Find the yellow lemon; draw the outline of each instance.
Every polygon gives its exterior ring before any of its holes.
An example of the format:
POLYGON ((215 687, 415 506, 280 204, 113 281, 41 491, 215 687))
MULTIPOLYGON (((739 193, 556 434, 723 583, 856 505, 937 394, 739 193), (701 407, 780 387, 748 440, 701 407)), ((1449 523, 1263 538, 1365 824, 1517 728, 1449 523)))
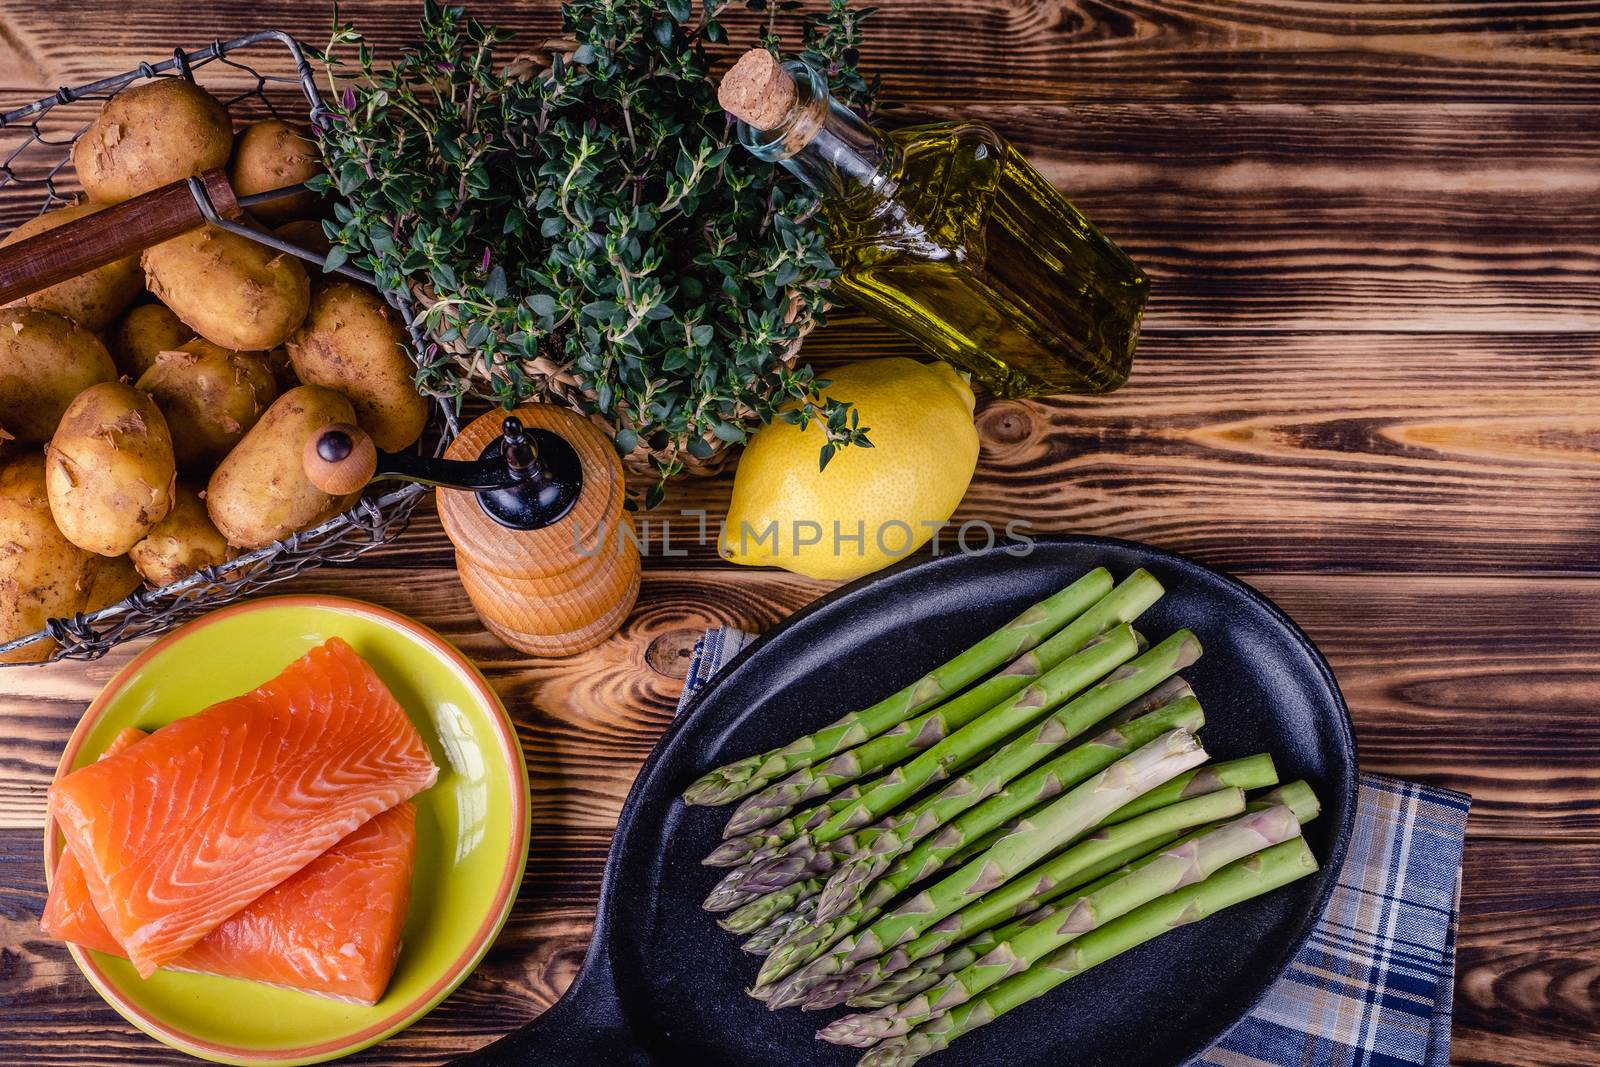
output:
POLYGON ((878 570, 924 545, 955 510, 971 481, 978 454, 978 439, 973 420, 974 395, 964 380, 945 363, 925 364, 899 357, 852 363, 824 376, 832 382, 825 394, 853 404, 873 447, 845 446, 819 471, 819 456, 826 433, 814 420, 805 430, 779 420, 755 432, 740 459, 719 552, 736 564, 776 566, 817 579, 850 579, 878 570))

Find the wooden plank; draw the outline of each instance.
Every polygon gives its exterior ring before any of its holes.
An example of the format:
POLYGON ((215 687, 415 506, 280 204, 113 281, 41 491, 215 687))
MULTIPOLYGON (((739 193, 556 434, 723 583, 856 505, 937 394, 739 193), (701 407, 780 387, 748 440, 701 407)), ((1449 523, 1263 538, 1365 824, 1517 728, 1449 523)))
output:
MULTIPOLYGON (((1146 319, 1147 331, 1213 329, 1554 332, 1600 331, 1600 107, 1568 106, 1251 104, 1183 105, 917 106, 896 116, 900 122, 967 117, 991 121, 1151 273, 1154 294, 1146 319)), ((0 188, 0 227, 9 228, 39 210, 37 186, 0 188)), ((34 145, 14 165, 20 175, 38 175, 64 153, 34 145)), ((67 106, 51 125, 61 139, 94 114, 94 104, 67 106)), ((0 153, 20 145, 26 130, 0 131, 0 153)), ((277 95, 286 114, 305 109, 290 93, 277 95)), ((77 188, 66 175, 61 192, 77 188)))
MULTIPOLYGON (((1279 603, 1319 643, 1338 675, 1354 716, 1364 769, 1462 789, 1475 797, 1472 832, 1478 836, 1600 839, 1600 721, 1592 713, 1600 671, 1591 661, 1590 636, 1600 628, 1595 580, 1260 574, 1244 576, 1279 603)), ((723 623, 763 631, 828 588, 771 571, 647 571, 639 607, 620 634, 589 653, 563 660, 535 660, 513 652, 482 633, 452 572, 395 568, 380 582, 353 583, 336 569, 313 572, 284 587, 286 591, 352 592, 410 613, 458 643, 484 670, 512 711, 529 764, 535 817, 541 824, 603 832, 612 827, 637 767, 671 721, 687 649, 707 626, 723 623)), ((0 828, 25 829, 43 826, 45 789, 75 719, 111 670, 137 649, 124 647, 88 671, 73 664, 7 669, 0 677, 10 729, 0 741, 0 828)))
MULTIPOLYGON (((1226 568, 1257 573, 1319 570, 1460 573, 1594 573, 1600 563, 1582 519, 1600 500, 1600 335, 1283 335, 1162 333, 1145 337, 1130 385, 1110 397, 983 403, 977 418, 983 444, 977 474, 953 522, 1028 523, 1033 531, 1065 531, 1150 541, 1226 568)), ((730 492, 731 472, 713 479, 679 479, 660 508, 639 516, 651 568, 708 566, 730 492), (710 534, 701 542, 699 511, 704 511, 710 534)), ((814 333, 804 352, 824 367, 842 358, 918 354, 909 343, 855 323, 814 333)), ((452 549, 427 508, 397 545, 367 564, 450 565, 452 549)))
MULTIPOLYGON (((1509 8, 1461 3, 1420 4, 1389 0, 1353 5, 1332 0, 1238 4, 1209 0, 1160 5, 1126 0, 1064 6, 965 2, 941 5, 936 16, 915 0, 888 0, 867 27, 862 65, 882 75, 891 98, 960 102, 972 100, 1291 100, 1323 102, 1385 100, 1595 101, 1600 90, 1596 37, 1600 16, 1587 4, 1549 0, 1509 8)), ((51 85, 72 83, 167 54, 174 45, 198 46, 251 29, 275 25, 314 45, 325 43, 330 23, 326 6, 280 3, 263 6, 230 0, 195 7, 140 0, 110 9, 89 0, 64 0, 46 6, 8 0, 0 8, 14 43, 10 55, 0 51, 0 86, 31 86, 41 69, 51 85)), ((417 9, 391 0, 362 0, 339 7, 385 55, 414 40, 417 9)), ((554 3, 475 6, 472 11, 534 44, 560 31, 554 3)), ((738 14, 730 18, 734 46, 754 43, 756 19, 738 14)))
POLYGON ((1600 625, 1600 605, 1593 580, 1385 576, 1245 575, 1245 579, 1271 597, 1302 626, 1328 658, 1352 712, 1363 770, 1458 789, 1474 796, 1469 832, 1475 837, 1577 838, 1600 843, 1600 768, 1591 756, 1600 742, 1600 721, 1592 712, 1600 673, 1589 651, 1590 636, 1600 625))
MULTIPOLYGON (((703 575, 688 573, 647 574, 639 605, 620 634, 587 654, 563 660, 540 660, 514 652, 483 632, 452 570, 392 568, 383 583, 361 583, 361 596, 416 616, 457 644, 487 674, 516 719, 532 782, 535 820, 609 832, 640 762, 670 722, 692 641, 718 620, 764 630, 820 594, 825 586, 775 575, 735 574, 708 583, 703 575)), ((1 705, 10 729, 0 743, 0 828, 39 828, 44 822, 45 789, 73 724, 87 703, 115 670, 144 646, 135 642, 90 665, 63 663, 0 674, 1 705)), ((311 573, 277 588, 284 592, 351 594, 350 575, 331 568, 311 573)))
MULTIPOLYGON (((530 863, 530 875, 508 922, 488 956, 464 986, 419 1024, 377 1049, 345 1061, 364 1064, 441 1063, 449 1054, 467 1051, 533 1017, 558 997, 574 976, 586 950, 607 842, 603 835, 574 848, 540 840, 530 863)), ((5 946, 5 982, 0 991, 0 1062, 18 1062, 25 1051, 30 1062, 68 1065, 183 1064, 195 1062, 132 1029, 104 1004, 80 975, 63 946, 43 937, 36 924, 45 896, 36 833, 4 829, 0 834, 0 943, 5 946)))
MULTIPOLYGON (((981 472, 959 516, 1149 539, 1244 573, 1301 621, 1330 656, 1352 705, 1366 767, 1477 793, 1468 852, 1454 1061, 1465 1064, 1597 1064, 1595 900, 1600 900, 1600 773, 1584 757, 1596 748, 1592 538, 1600 367, 1600 167, 1600 10, 1573 0, 1511 5, 1188 0, 1028 6, 891 0, 868 31, 864 65, 883 74, 893 122, 973 116, 995 123, 1150 271, 1156 288, 1135 383, 1112 399, 986 404, 981 472)), ((289 588, 375 595, 440 627, 480 661, 514 712, 535 778, 535 844, 527 881, 505 934, 470 983, 419 1026, 352 1063, 437 1063, 529 1018, 566 988, 584 953, 610 827, 638 763, 668 724, 688 644, 711 621, 766 627, 828 587, 785 575, 712 566, 708 550, 652 559, 642 604, 622 636, 583 658, 551 664, 525 659, 484 637, 449 569, 449 547, 428 511, 413 535, 353 570, 321 570, 289 588)), ((134 649, 101 663, 0 671, 0 973, 0 1063, 187 1064, 119 1021, 36 930, 43 787, 80 708, 134 649)), ((320 44, 329 23, 326 6, 209 2, 204 5, 0 2, 0 108, 267 23, 320 44)), ((417 7, 392 0, 341 5, 386 55, 413 38, 417 7)), ((912 349, 844 315, 844 326, 814 335, 806 353, 824 362, 912 349)), ((550 3, 473 6, 533 44, 558 31, 557 7, 550 3)), ((663 518, 689 507, 722 514, 729 478, 677 485, 663 518)), ((18 191, 2 190, 0 229, 33 210, 18 191)))
POLYGON ((1594 934, 1600 926, 1600 846, 1553 845, 1545 841, 1491 841, 1474 839, 1466 849, 1451 1063, 1466 1066, 1600 1064, 1600 1042, 1596 1042, 1596 1020, 1600 1018, 1600 942, 1594 934))
MULTIPOLYGON (((1467 849, 1453 1063, 1506 1066, 1600 1065, 1600 1048, 1592 1040, 1597 1007, 1593 977, 1600 965, 1600 944, 1592 937, 1600 912, 1600 843, 1474 839, 1467 849)), ((450 1054, 473 1048, 535 1016, 557 998, 574 977, 586 947, 605 849, 605 834, 564 830, 557 846, 537 834, 522 895, 494 949, 465 985, 421 1023, 352 1062, 367 1064, 439 1063, 450 1054)), ((82 1065, 176 1065, 191 1062, 143 1037, 118 1020, 78 975, 65 950, 41 937, 35 923, 44 898, 35 836, 23 830, 0 830, 0 937, 8 947, 8 983, 0 997, 8 1027, 0 1029, 0 1059, 26 1054, 29 1063, 82 1065)))

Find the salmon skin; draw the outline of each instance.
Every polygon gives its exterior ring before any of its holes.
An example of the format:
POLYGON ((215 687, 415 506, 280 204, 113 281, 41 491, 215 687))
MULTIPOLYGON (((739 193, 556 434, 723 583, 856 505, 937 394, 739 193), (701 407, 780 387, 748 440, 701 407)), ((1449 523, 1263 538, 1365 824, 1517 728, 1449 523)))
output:
POLYGON ((375 672, 342 639, 332 637, 259 688, 172 723, 128 749, 67 775, 49 789, 50 810, 80 864, 93 906, 142 977, 177 959, 231 916, 293 875, 366 822, 432 785, 438 774, 417 731, 375 672))
MULTIPOLYGON (((381 998, 395 967, 408 906, 415 852, 416 809, 409 801, 376 816, 301 870, 232 917, 168 966, 172 969, 255 981, 371 1006, 381 998)), ((95 909, 80 865, 69 847, 60 859, 40 926, 47 935, 100 952, 127 958, 95 909)), ((113 755, 145 737, 144 732, 129 728, 116 738, 105 754, 113 755)))

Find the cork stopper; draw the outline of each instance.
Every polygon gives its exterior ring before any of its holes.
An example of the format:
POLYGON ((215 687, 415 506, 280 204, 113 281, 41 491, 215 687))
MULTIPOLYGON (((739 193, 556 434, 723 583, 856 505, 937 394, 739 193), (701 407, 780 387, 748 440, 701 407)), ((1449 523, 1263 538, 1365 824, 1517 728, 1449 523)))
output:
POLYGON ((719 104, 727 111, 757 130, 772 130, 778 127, 789 113, 796 100, 795 82, 770 52, 760 47, 746 52, 722 79, 718 91, 719 104))

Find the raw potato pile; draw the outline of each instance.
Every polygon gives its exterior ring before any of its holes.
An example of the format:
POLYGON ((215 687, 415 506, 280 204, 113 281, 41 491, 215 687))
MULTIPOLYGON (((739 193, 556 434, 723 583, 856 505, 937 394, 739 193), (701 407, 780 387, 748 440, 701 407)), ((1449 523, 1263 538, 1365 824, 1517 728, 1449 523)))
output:
MULTIPOLYGON (((403 326, 379 295, 355 283, 309 274, 300 260, 216 227, 204 226, 0 308, 0 644, 39 631, 47 620, 97 610, 123 599, 143 581, 157 588, 324 521, 354 501, 325 494, 305 480, 300 461, 307 439, 332 422, 358 422, 384 449, 402 449, 418 440, 429 408, 415 389, 403 326)), ((259 121, 235 132, 226 110, 205 90, 182 78, 162 78, 127 89, 109 101, 74 146, 72 158, 87 199, 29 220, 0 242, 5 247, 185 177, 224 165, 239 196, 305 181, 320 169, 317 147, 302 130, 278 120, 259 121)), ((315 251, 326 251, 317 198, 308 193, 262 204, 251 223, 315 251)), ((50 655, 51 642, 38 642, 9 657, 37 661, 50 655)))

